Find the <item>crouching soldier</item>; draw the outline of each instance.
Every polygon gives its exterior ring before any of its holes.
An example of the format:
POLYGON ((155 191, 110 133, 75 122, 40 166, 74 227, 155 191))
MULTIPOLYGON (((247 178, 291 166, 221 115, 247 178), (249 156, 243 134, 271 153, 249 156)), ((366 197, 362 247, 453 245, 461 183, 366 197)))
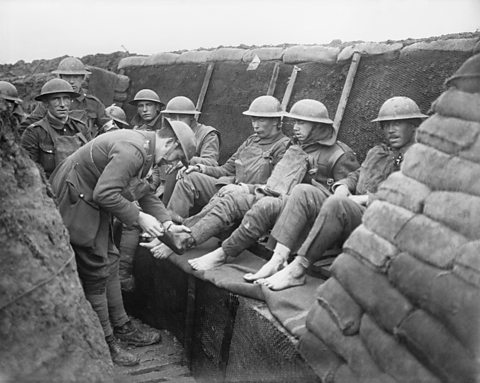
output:
POLYGON ((370 198, 378 189, 379 185, 393 172, 399 170, 405 154, 414 142, 416 129, 427 116, 421 113, 416 103, 408 97, 393 97, 385 102, 381 107, 377 118, 372 121, 379 122, 388 144, 380 144, 370 149, 360 168, 334 184, 334 195, 330 197, 320 206, 316 203, 312 204, 317 198, 315 191, 304 189, 295 189, 270 234, 277 241, 272 259, 255 274, 246 276, 249 280, 253 280, 274 290, 284 289, 305 283, 306 272, 309 266, 321 258, 326 250, 339 243, 343 244, 353 230, 361 224, 362 217, 370 198), (297 227, 310 233, 301 246, 295 259, 287 266, 287 260, 291 251, 296 249, 297 236, 297 227), (312 218, 315 220, 313 225, 306 225, 312 218))
POLYGON ((123 304, 118 274, 119 255, 112 239, 112 218, 115 217, 128 226, 138 225, 149 236, 162 236, 165 231, 188 230, 182 226, 174 225, 163 203, 151 192, 138 199, 138 205, 132 200, 127 199, 125 195, 131 196, 130 190, 132 185, 138 185, 138 180, 145 177, 153 165, 164 163, 173 163, 182 159, 186 164, 195 151, 195 139, 191 129, 182 122, 173 121, 166 124, 165 128, 154 132, 128 130, 124 129, 100 135, 78 150, 64 161, 51 176, 50 181, 57 200, 60 213, 70 234, 70 239, 76 258, 79 275, 87 298, 98 316, 114 362, 123 365, 138 364, 138 359, 119 345, 117 338, 137 346, 149 345, 160 341, 160 335, 157 331, 142 330, 134 326, 127 316, 123 304))
POLYGON ((5 81, 0 81, 0 133, 9 130, 13 133, 15 140, 20 141, 21 129, 20 127, 22 122, 25 117, 23 110, 21 107, 22 101, 18 96, 18 92, 15 86, 9 82, 5 81))
POLYGON ((80 120, 70 116, 70 108, 72 103, 72 99, 80 96, 73 89, 69 83, 61 79, 53 79, 45 83, 41 90, 41 94, 34 99, 42 102, 46 111, 46 115, 41 119, 28 127, 24 132, 22 136, 21 143, 29 154, 31 158, 43 168, 47 177, 51 174, 58 165, 67 157, 91 139, 90 133, 86 125, 80 120))

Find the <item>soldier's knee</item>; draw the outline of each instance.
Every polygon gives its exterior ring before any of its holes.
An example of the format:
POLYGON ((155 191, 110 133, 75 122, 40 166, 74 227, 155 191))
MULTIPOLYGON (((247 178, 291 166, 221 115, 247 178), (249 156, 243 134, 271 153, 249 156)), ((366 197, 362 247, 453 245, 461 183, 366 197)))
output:
POLYGON ((318 189, 311 185, 307 184, 297 184, 293 189, 290 195, 290 198, 299 201, 308 201, 312 199, 312 196, 318 193, 318 189))

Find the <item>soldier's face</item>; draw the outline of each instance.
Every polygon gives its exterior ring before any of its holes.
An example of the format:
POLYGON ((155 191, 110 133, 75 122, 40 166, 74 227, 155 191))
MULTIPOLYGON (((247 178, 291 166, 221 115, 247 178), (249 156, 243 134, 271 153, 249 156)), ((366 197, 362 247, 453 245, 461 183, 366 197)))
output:
POLYGON ((303 142, 308 138, 314 126, 314 122, 299 120, 295 120, 293 128, 293 132, 294 136, 299 140, 297 141, 303 142))
POLYGON ((80 93, 85 76, 84 75, 80 75, 72 74, 70 75, 62 74, 61 73, 60 78, 68 82, 72 87, 74 92, 80 93))
POLYGON ((391 121, 386 121, 382 123, 382 127, 384 131, 386 137, 391 147, 395 149, 399 149, 415 141, 415 135, 416 125, 410 120, 393 120, 391 121))
POLYGON ((160 108, 158 104, 153 102, 147 101, 139 101, 137 104, 137 112, 140 117, 145 121, 148 122, 152 121, 157 115, 158 113, 160 108))
POLYGON ((251 118, 253 128, 255 133, 261 138, 267 138, 272 137, 278 133, 279 129, 279 118, 255 117, 251 118))
POLYGON ((71 103, 71 96, 66 93, 58 93, 56 94, 50 95, 46 101, 46 105, 49 112, 55 117, 61 120, 65 119, 68 115, 71 103))
POLYGON ((11 114, 12 114, 15 108, 15 102, 9 100, 3 99, 1 96, 0 98, 0 112, 7 112, 11 114))
POLYGON ((192 115, 184 114, 167 114, 166 116, 169 120, 185 122, 184 123, 190 126, 192 122, 193 118, 192 115))

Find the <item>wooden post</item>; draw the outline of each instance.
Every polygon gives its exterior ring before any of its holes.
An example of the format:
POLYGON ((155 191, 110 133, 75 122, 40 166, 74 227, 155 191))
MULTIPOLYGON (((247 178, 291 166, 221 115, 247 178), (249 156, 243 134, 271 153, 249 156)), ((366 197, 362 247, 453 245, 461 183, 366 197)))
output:
POLYGON ((276 62, 274 67, 268 88, 267 93, 265 94, 272 96, 273 96, 275 90, 279 72, 280 64, 279 62, 276 62))
POLYGON ((297 74, 301 69, 299 67, 295 66, 294 66, 292 70, 292 73, 289 79, 289 80, 281 105, 283 110, 285 111, 288 105, 293 90, 293 86, 294 86, 296 80, 297 74))
POLYGON ((357 52, 354 52, 344 86, 334 120, 334 129, 338 132, 340 128, 343 117, 347 104, 350 93, 352 88, 356 73, 361 57, 361 53, 357 52))
POLYGON ((185 330, 184 347, 185 357, 188 365, 191 370, 192 356, 192 352, 193 336, 195 321, 196 292, 196 278, 192 275, 189 274, 187 278, 187 284, 188 282, 187 291, 186 313, 185 324, 185 330))
MULTIPOLYGON (((197 111, 201 112, 201 111, 205 97, 210 81, 211 77, 214 67, 215 63, 210 63, 207 68, 202 86, 197 102, 196 107, 197 111)), ((194 117, 198 120, 198 114, 194 117)))

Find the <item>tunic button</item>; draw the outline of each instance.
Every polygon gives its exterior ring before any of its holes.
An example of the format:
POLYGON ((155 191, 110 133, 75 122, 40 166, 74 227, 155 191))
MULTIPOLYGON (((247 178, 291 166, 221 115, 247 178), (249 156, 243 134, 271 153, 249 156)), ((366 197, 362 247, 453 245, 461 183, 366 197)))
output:
POLYGON ((84 198, 84 194, 82 193, 78 196, 83 199, 84 198))

